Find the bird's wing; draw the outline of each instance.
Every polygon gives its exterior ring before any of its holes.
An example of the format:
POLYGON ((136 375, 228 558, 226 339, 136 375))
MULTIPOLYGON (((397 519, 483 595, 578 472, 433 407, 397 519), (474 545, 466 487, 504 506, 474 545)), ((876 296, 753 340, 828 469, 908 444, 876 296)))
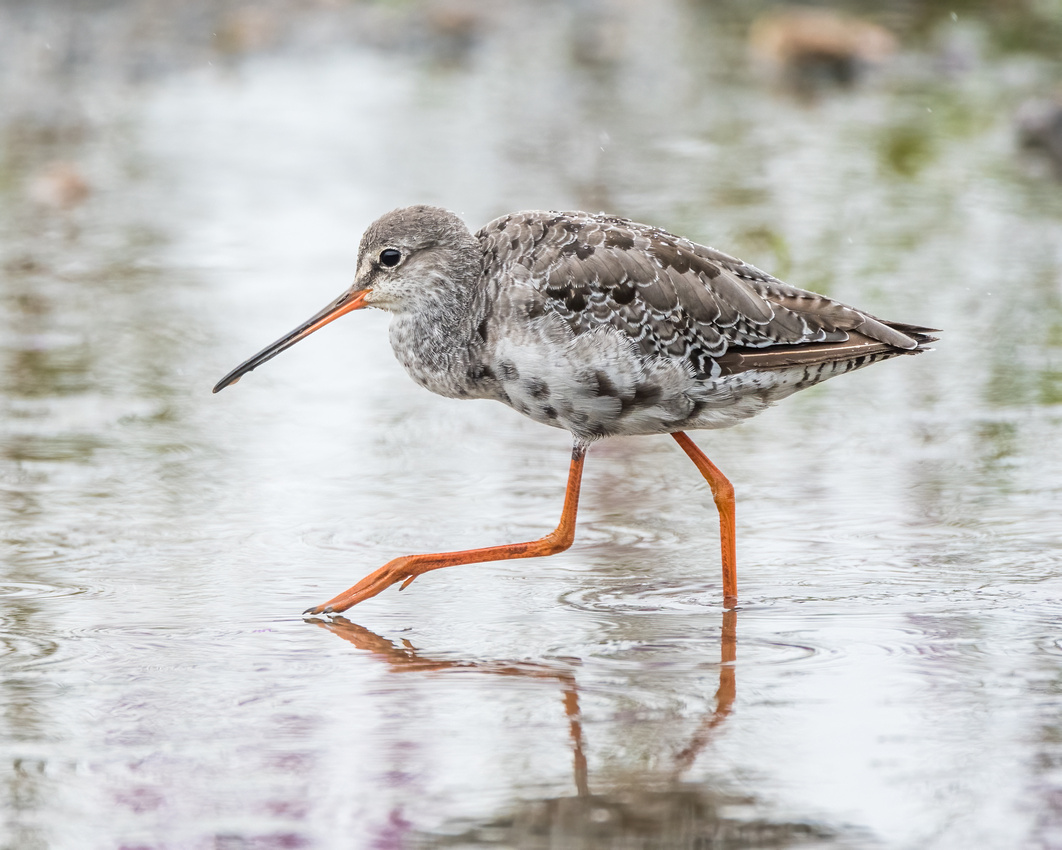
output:
POLYGON ((748 369, 830 361, 882 351, 912 352, 930 341, 928 329, 882 321, 832 299, 790 286, 736 258, 656 228, 613 217, 575 212, 531 212, 511 214, 490 223, 477 234, 484 247, 486 267, 495 280, 519 279, 533 286, 545 309, 563 318, 577 335, 607 325, 626 335, 643 353, 688 361, 697 375, 715 375, 748 369))

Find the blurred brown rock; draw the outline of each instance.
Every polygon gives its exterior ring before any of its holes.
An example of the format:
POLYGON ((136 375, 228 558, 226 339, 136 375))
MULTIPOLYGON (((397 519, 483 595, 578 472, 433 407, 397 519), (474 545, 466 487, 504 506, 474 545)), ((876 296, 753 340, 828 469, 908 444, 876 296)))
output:
POLYGON ((897 49, 897 39, 888 30, 872 22, 834 10, 821 8, 799 7, 766 13, 755 20, 750 30, 749 43, 754 54, 777 70, 800 82, 826 80, 845 84, 853 82, 868 66, 882 63, 891 57, 897 49))
POLYGON ((458 62, 466 58, 475 47, 488 25, 488 17, 493 12, 492 5, 472 0, 434 0, 424 7, 423 19, 432 52, 443 61, 458 62))
POLYGON ((29 198, 39 204, 53 209, 64 210, 72 208, 83 202, 91 192, 90 186, 76 165, 70 162, 56 161, 44 167, 31 178, 28 189, 29 198))
POLYGON ((235 10, 225 16, 215 35, 215 44, 222 53, 239 54, 255 52, 269 47, 276 41, 279 27, 276 14, 271 9, 250 5, 235 10))

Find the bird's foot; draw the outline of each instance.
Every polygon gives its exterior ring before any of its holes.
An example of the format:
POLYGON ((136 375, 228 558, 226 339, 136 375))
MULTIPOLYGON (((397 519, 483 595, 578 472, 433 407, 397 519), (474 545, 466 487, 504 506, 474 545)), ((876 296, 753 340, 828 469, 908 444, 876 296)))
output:
POLYGON ((303 612, 304 615, 337 614, 380 593, 395 583, 402 582, 400 589, 404 589, 419 575, 427 570, 418 567, 414 557, 402 556, 394 559, 364 578, 356 584, 325 603, 310 608, 303 612))

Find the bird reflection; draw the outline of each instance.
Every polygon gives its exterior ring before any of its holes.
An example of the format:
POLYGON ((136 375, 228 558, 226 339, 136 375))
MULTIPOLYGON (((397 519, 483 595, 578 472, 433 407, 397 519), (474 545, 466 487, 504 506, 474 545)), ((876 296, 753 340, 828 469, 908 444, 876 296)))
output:
POLYGON ((590 789, 576 674, 578 662, 454 661, 423 656, 407 639, 396 643, 344 618, 308 620, 382 660, 395 673, 460 669, 491 675, 552 680, 559 684, 571 736, 575 795, 517 802, 512 809, 457 834, 421 836, 417 846, 432 847, 498 845, 528 847, 579 846, 588 850, 648 841, 675 848, 714 846, 733 848, 787 847, 810 841, 822 847, 841 837, 834 830, 804 821, 788 822, 766 819, 753 813, 760 807, 757 798, 723 793, 683 778, 731 715, 736 697, 737 611, 732 608, 722 613, 719 671, 714 710, 704 716, 689 742, 673 757, 670 769, 658 778, 648 777, 635 788, 625 787, 592 794, 590 789))
MULTIPOLYGON (((568 719, 573 750, 574 783, 580 797, 590 797, 587 762, 584 749, 577 683, 571 664, 535 662, 474 661, 459 661, 435 659, 421 655, 409 641, 403 639, 399 645, 339 615, 329 620, 314 619, 308 620, 383 660, 395 672, 419 671, 424 672, 452 669, 474 670, 493 675, 556 680, 561 687, 565 712, 568 719)), ((689 744, 677 754, 671 778, 676 782, 692 766, 698 756, 711 740, 715 731, 731 713, 736 694, 736 610, 730 609, 723 612, 720 666, 715 710, 704 718, 689 744)))

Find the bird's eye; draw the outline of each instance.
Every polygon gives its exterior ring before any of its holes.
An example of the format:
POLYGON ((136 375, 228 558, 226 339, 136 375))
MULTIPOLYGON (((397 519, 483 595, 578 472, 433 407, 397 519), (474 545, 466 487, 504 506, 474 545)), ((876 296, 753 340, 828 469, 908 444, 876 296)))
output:
POLYGON ((379 259, 381 264, 386 267, 393 267, 397 265, 401 258, 401 252, 393 248, 389 248, 383 250, 380 254, 379 259))

